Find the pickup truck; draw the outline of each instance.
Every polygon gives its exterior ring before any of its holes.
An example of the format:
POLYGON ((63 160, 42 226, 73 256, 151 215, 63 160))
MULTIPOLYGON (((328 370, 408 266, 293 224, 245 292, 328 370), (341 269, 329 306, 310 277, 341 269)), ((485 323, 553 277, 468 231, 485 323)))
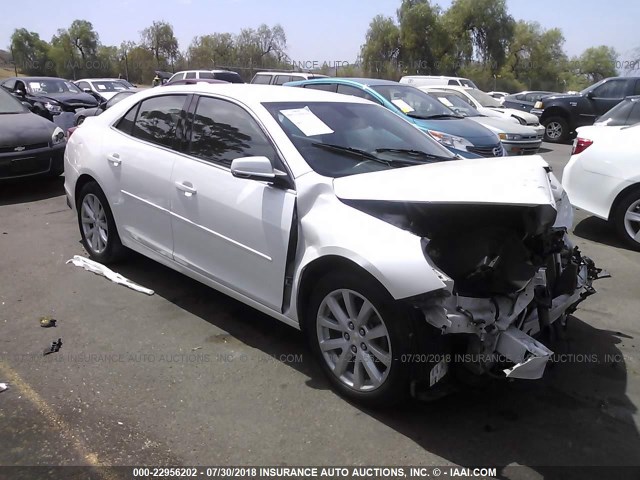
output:
POLYGON ((572 133, 579 127, 593 124, 596 118, 602 115, 622 101, 625 97, 640 94, 640 77, 610 77, 602 80, 576 94, 560 94, 543 97, 530 112, 540 117, 540 122, 545 128, 545 141, 559 143, 567 141, 572 133))

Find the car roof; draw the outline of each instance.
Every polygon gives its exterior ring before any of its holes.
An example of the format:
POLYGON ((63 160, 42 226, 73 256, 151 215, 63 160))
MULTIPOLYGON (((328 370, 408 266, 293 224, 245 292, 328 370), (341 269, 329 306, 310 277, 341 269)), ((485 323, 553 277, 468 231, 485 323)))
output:
POLYGON ((70 81, 59 77, 57 77, 35 76, 31 76, 27 77, 14 77, 10 78, 12 79, 28 81, 52 80, 59 80, 67 82, 71 82, 70 81))
POLYGON ((352 84, 358 84, 367 86, 386 85, 397 85, 407 86, 394 81, 389 80, 368 78, 348 77, 329 77, 323 78, 311 79, 303 81, 292 82, 288 83, 293 86, 302 84, 325 83, 328 81, 335 83, 352 84))
POLYGON ((194 93, 205 94, 209 93, 227 96, 248 104, 260 104, 264 102, 322 101, 331 102, 354 103, 370 103, 366 100, 357 97, 316 90, 310 90, 272 85, 241 84, 223 83, 218 84, 204 83, 199 83, 192 85, 166 85, 160 89, 147 89, 139 94, 145 97, 159 95, 171 92, 178 93, 194 93))

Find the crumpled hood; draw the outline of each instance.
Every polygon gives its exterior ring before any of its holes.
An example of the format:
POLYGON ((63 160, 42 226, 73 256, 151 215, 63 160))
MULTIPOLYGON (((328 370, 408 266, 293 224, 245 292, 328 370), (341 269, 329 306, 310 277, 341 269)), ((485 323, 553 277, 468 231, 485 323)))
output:
POLYGON ((92 96, 86 93, 79 93, 66 92, 62 93, 57 93, 37 94, 37 97, 43 99, 49 99, 68 106, 75 105, 82 105, 88 107, 97 106, 98 104, 97 100, 92 96))
POLYGON ((333 183, 336 196, 344 200, 371 200, 397 202, 464 204, 493 204, 530 206, 545 205, 556 206, 547 171, 548 165, 541 156, 535 155, 522 158, 504 157, 459 160, 407 167, 336 178, 333 183))
POLYGON ((503 107, 484 107, 498 113, 506 117, 513 117, 513 116, 521 118, 528 124, 535 124, 539 123, 539 118, 536 116, 530 113, 515 109, 503 107))

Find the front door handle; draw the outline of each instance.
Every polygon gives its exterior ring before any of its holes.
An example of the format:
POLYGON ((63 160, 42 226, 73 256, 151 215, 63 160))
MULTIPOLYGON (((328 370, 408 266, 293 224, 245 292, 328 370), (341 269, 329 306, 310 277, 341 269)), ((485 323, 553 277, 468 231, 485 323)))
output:
POLYGON ((115 166, 119 166, 121 164, 121 160, 119 154, 115 153, 113 153, 107 155, 107 159, 111 164, 115 166))
POLYGON ((180 190, 184 192, 185 196, 190 197, 196 194, 197 193, 197 189, 189 182, 181 182, 177 181, 176 183, 175 181, 175 186, 180 190))

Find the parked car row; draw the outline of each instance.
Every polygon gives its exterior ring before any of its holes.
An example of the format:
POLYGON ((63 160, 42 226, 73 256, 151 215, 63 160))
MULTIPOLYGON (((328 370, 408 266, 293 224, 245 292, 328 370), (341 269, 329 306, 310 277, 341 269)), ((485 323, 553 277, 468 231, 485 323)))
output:
POLYGON ((320 78, 276 86, 201 83, 150 89, 125 97, 98 116, 88 117, 69 139, 65 156, 65 188, 68 205, 76 212, 83 245, 94 260, 107 264, 122 258, 127 249, 134 250, 303 331, 321 367, 336 390, 348 398, 371 405, 395 403, 409 395, 420 396, 444 386, 464 372, 515 378, 540 378, 553 351, 535 338, 559 325, 591 292, 598 270, 568 239, 573 213, 566 194, 542 157, 462 159, 485 147, 503 151, 497 135, 428 94, 409 85, 379 80, 320 78), (461 134, 472 130, 479 133, 464 139, 461 134))

